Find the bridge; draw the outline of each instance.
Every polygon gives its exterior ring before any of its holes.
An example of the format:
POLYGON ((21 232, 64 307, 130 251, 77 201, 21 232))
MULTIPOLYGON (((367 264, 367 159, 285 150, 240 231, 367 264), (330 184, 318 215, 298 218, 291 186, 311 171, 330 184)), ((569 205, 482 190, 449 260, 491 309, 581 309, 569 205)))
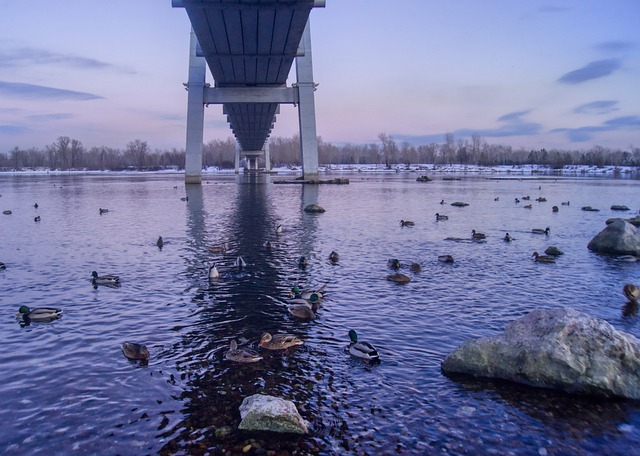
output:
POLYGON ((258 159, 264 157, 267 169, 269 165, 268 139, 274 125, 280 104, 287 103, 298 107, 303 176, 305 180, 318 180, 318 159, 314 93, 316 85, 313 79, 309 17, 313 7, 325 7, 325 0, 172 0, 172 6, 184 8, 192 25, 187 90, 187 117, 185 183, 201 184, 204 123, 204 107, 213 104, 221 104, 237 143, 236 154, 236 173, 241 155, 246 158, 250 168, 257 167, 258 159), (295 60, 297 82, 287 87, 287 78, 295 60), (214 78, 214 87, 206 82, 206 64, 214 78))

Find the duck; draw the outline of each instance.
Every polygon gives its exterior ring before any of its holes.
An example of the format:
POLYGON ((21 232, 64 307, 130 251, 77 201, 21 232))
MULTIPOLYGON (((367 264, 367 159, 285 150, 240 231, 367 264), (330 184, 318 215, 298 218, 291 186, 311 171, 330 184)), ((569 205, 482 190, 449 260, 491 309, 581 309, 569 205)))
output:
POLYGON ((219 253, 223 254, 226 253, 227 249, 226 243, 220 243, 222 244, 215 245, 209 248, 210 252, 215 253, 219 253))
POLYGON ((21 317, 25 320, 46 322, 54 320, 60 318, 63 312, 61 309, 52 307, 38 307, 31 309, 27 305, 23 305, 19 307, 17 317, 21 317))
POLYGON ((570 201, 565 201, 567 202, 561 202, 561 205, 564 205, 569 206, 570 205, 570 201))
POLYGON ((629 301, 633 303, 638 303, 638 299, 640 299, 640 287, 637 286, 632 284, 625 284, 623 288, 623 292, 629 301))
POLYGON ((516 196, 515 201, 516 204, 520 203, 520 198, 519 200, 516 196))
POLYGON ((306 256, 300 256, 298 260, 298 266, 300 269, 304 269, 307 267, 308 263, 306 256))
POLYGON ((536 228, 532 229, 532 233, 537 234, 542 234, 549 235, 550 231, 550 228, 548 227, 544 229, 536 228))
POLYGON ((554 258, 550 256, 543 255, 539 255, 537 251, 534 251, 532 255, 534 258, 536 262, 547 263, 555 263, 555 258, 554 258))
POLYGON ((528 196, 524 196, 523 195, 522 200, 530 200, 530 196, 526 195, 528 196))
POLYGON ((553 207, 552 205, 552 212, 556 213, 560 211, 559 210, 558 206, 554 205, 553 207))
POLYGON ((99 208, 99 214, 102 215, 104 213, 108 213, 109 211, 109 209, 103 208, 99 208))
POLYGON ((420 264, 415 262, 412 262, 410 266, 410 270, 413 272, 421 272, 422 270, 422 268, 420 264))
POLYGON ((267 241, 265 244, 265 249, 269 252, 273 251, 272 250, 272 245, 271 241, 267 241))
POLYGON ((388 260, 387 265, 389 268, 397 270, 401 268, 401 264, 399 259, 394 258, 388 260))
POLYGON ((120 281, 119 276, 113 275, 105 275, 99 276, 96 271, 92 271, 92 282, 94 286, 101 285, 119 285, 120 281))
POLYGON ((131 360, 139 360, 144 362, 149 361, 150 355, 149 351, 145 345, 139 343, 124 341, 121 346, 122 350, 125 357, 131 360))
POLYGON ((528 209, 532 209, 532 205, 530 204, 523 206, 523 208, 528 209))
POLYGON ((507 232, 504 237, 503 240, 506 242, 511 242, 513 239, 511 235, 507 232))
POLYGON ((446 263, 453 263, 454 261, 454 259, 452 255, 447 254, 445 255, 439 255, 438 257, 438 261, 446 263))
POLYGON ((486 235, 484 233, 476 232, 474 228, 472 231, 472 238, 475 240, 479 240, 486 239, 486 235))
POLYGON ((290 295, 295 298, 299 298, 307 300, 322 300, 324 296, 323 292, 326 287, 328 283, 317 289, 308 289, 300 290, 299 287, 295 286, 291 289, 290 295))
POLYGON ((405 283, 409 283, 412 279, 410 277, 404 274, 400 273, 395 273, 393 274, 387 275, 387 280, 390 281, 403 284, 405 283))
POLYGON ((289 299, 288 304, 290 306, 305 306, 311 309, 315 314, 321 305, 321 301, 317 297, 317 295, 313 294, 310 299, 298 298, 289 299))
POLYGON ((277 225, 277 226, 275 231, 276 235, 279 235, 283 233, 283 228, 281 224, 277 225))
POLYGON ((415 224, 415 222, 406 220, 402 220, 401 219, 400 224, 402 227, 409 226, 414 226, 415 224))
POLYGON ((2 262, 0 262, 0 270, 4 270, 6 269, 6 265, 2 262))
POLYGON ((188 196, 184 197, 181 197, 180 200, 183 201, 188 201, 188 196))
POLYGON ((443 198, 440 203, 442 205, 446 204, 445 203, 445 201, 443 198))
POLYGON ((288 305, 288 310, 290 314, 297 318, 308 320, 313 320, 317 317, 315 313, 309 305, 299 304, 288 305))
POLYGON ((228 360, 241 363, 249 363, 258 362, 264 358, 256 352, 248 348, 239 348, 235 340, 231 340, 229 350, 225 354, 225 358, 228 360))
POLYGON ((208 276, 209 280, 217 279, 220 278, 220 274, 215 263, 212 263, 208 268, 208 276))
POLYGON ((332 263, 336 263, 338 262, 340 258, 339 254, 335 251, 332 251, 329 255, 329 259, 332 263))
POLYGON ((164 242, 162 236, 159 236, 157 240, 156 244, 158 248, 162 249, 164 242))
POLYGON ((33 207, 36 209, 38 209, 39 206, 38 203, 35 203, 33 207))
POLYGON ((437 221, 443 221, 448 220, 448 216, 439 214, 440 213, 436 213, 435 216, 437 221))
POLYGON ((238 271, 242 271, 246 266, 246 263, 241 256, 238 256, 236 259, 234 264, 238 271))
POLYGON ((364 341, 359 341, 357 334, 355 330, 351 330, 348 332, 351 341, 348 347, 348 351, 352 356, 368 361, 379 361, 379 354, 377 350, 371 343, 364 341))
POLYGON ((39 222, 41 221, 41 217, 39 215, 35 217, 34 220, 35 222, 39 222))
POLYGON ((291 347, 303 345, 304 343, 303 341, 294 335, 290 334, 276 334, 272 335, 268 332, 265 332, 262 336, 258 346, 270 350, 285 350, 291 347))

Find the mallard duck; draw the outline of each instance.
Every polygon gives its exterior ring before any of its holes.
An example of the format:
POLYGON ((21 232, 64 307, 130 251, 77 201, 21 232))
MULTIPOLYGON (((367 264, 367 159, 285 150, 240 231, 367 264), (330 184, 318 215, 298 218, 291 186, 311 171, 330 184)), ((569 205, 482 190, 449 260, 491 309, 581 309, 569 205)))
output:
POLYGON ((561 205, 565 205, 569 206, 570 204, 570 202, 568 201, 564 202, 561 202, 561 205))
POLYGON ((532 229, 532 233, 537 234, 542 234, 549 235, 550 231, 550 228, 548 227, 545 229, 536 228, 532 229))
POLYGON ((400 224, 402 227, 409 226, 413 226, 416 224, 412 221, 404 220, 402 220, 401 219, 400 224))
POLYGON ((454 259, 452 255, 448 255, 439 255, 438 257, 438 261, 446 263, 453 263, 454 261, 454 259))
POLYGON ((35 209, 38 209, 39 206, 38 203, 35 203, 34 206, 35 209))
POLYGON ((387 276, 387 280, 390 281, 398 283, 407 283, 411 281, 411 278, 404 274, 400 273, 395 273, 387 276))
POLYGON ((329 255, 329 259, 332 263, 336 263, 339 261, 340 257, 338 253, 334 251, 332 251, 329 255))
POLYGON ((217 268, 215 262, 208 267, 208 278, 211 280, 220 278, 220 274, 217 268))
POLYGON ((181 197, 180 200, 183 201, 188 201, 188 196, 184 197, 181 197))
POLYGON ((410 266, 410 270, 413 272, 421 272, 422 269, 420 264, 415 262, 412 262, 410 266))
POLYGON ((105 275, 99 276, 96 271, 92 271, 92 283, 95 285, 110 285, 112 286, 120 284, 119 276, 113 275, 105 275))
POLYGON ((379 354, 373 345, 368 342, 364 341, 358 341, 358 337, 355 330, 351 330, 348 333, 351 341, 348 348, 349 353, 353 356, 364 360, 371 361, 379 361, 379 354))
POLYGON ((312 309, 312 308, 307 305, 301 304, 294 304, 288 306, 289 313, 295 317, 306 320, 314 320, 316 317, 316 315, 312 309))
POLYGON ((526 195, 528 196, 524 196, 523 195, 522 200, 530 200, 530 196, 526 195))
POLYGON ((59 318, 63 314, 62 310, 58 308, 48 307, 38 307, 31 309, 28 306, 24 305, 19 307, 17 317, 21 317, 25 320, 48 322, 46 321, 52 321, 59 318))
POLYGON ((474 229, 472 231, 472 238, 475 240, 479 240, 486 239, 486 235, 482 233, 478 232, 474 229))
POLYGON ((308 300, 314 299, 315 300, 322 300, 324 296, 323 291, 327 287, 328 283, 326 283, 318 289, 306 289, 300 290, 299 287, 295 286, 290 290, 290 295, 296 298, 300 298, 308 300))
POLYGON ((158 236, 160 237, 158 238, 156 244, 158 248, 162 249, 164 242, 162 236, 158 236))
POLYGON ((532 205, 530 204, 523 206, 523 208, 530 209, 532 209, 532 205))
POLYGON ((399 260, 400 259, 389 259, 387 263, 387 265, 389 268, 397 270, 401 268, 401 264, 399 260))
POLYGON ((440 213, 436 213, 435 216, 437 221, 443 221, 448 220, 448 216, 439 214, 440 213))
POLYGON ((442 205, 446 204, 445 203, 445 201, 443 198, 440 203, 442 205))
POLYGON ((103 208, 99 208, 99 214, 102 215, 104 213, 108 213, 109 211, 109 209, 103 208))
POLYGON ((124 356, 131 360, 139 360, 145 362, 149 360, 150 356, 149 351, 145 345, 137 343, 124 341, 121 346, 124 356))
POLYGON ((266 331, 261 338, 259 345, 261 347, 270 350, 284 350, 289 348, 295 346, 303 345, 304 343, 301 339, 291 334, 276 334, 272 335, 266 331))
POLYGON ((507 232, 504 237, 503 239, 505 242, 509 242, 513 240, 512 236, 507 232))
POLYGON ((230 348, 225 354, 225 358, 228 360, 241 363, 251 363, 259 361, 263 359, 263 357, 253 350, 248 348, 239 348, 235 340, 231 340, 230 344, 230 348))
POLYGON ((39 215, 35 217, 34 220, 35 222, 39 222, 41 221, 41 217, 39 215))
POLYGON ((307 267, 308 263, 308 261, 306 257, 304 256, 300 256, 298 260, 298 266, 300 269, 304 269, 307 267))
POLYGON ((246 262, 244 261, 242 257, 238 256, 236 259, 234 264, 238 271, 242 271, 246 266, 246 262))
POLYGON ((321 303, 314 295, 312 299, 294 298, 289 300, 288 303, 289 306, 306 306, 311 309, 315 313, 321 307, 321 303))
POLYGON ((550 256, 543 255, 539 255, 538 252, 534 251, 532 255, 534 258, 536 262, 547 263, 555 263, 555 258, 554 258, 550 256))
POLYGON ((623 288, 623 292, 629 301, 633 303, 637 303, 640 298, 640 287, 637 286, 632 284, 625 284, 623 288))
POLYGON ((6 265, 2 262, 0 262, 0 270, 4 270, 6 269, 6 265))
POLYGON ((552 205, 552 212, 557 213, 555 212, 559 212, 559 210, 558 206, 554 205, 553 207, 552 205))
POLYGON ((226 243, 220 243, 222 244, 215 245, 209 248, 210 252, 215 253, 222 253, 222 254, 226 253, 227 247, 226 248, 226 243))

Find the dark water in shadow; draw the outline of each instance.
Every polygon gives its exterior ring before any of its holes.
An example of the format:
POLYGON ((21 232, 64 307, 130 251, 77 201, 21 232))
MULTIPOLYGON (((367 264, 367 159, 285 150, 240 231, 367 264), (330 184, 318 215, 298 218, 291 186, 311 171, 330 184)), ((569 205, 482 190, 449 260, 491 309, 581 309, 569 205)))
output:
POLYGON ((0 273, 0 368, 0 454, 234 454, 251 443, 249 455, 274 450, 282 454, 443 454, 628 454, 640 437, 640 409, 635 402, 581 398, 494 381, 445 377, 440 370, 440 361, 463 340, 498 333, 507 323, 539 307, 569 306, 608 321, 618 328, 640 337, 637 315, 623 316, 623 284, 640 282, 640 263, 621 263, 589 252, 585 246, 610 217, 624 215, 609 209, 612 204, 625 204, 637 211, 639 181, 624 179, 579 179, 502 180, 468 176, 459 181, 415 182, 416 174, 351 175, 351 184, 332 186, 274 185, 268 176, 208 176, 202 186, 185 187, 180 176, 0 176, 0 210, 12 210, 12 215, 0 215, 0 259, 8 268, 0 273), (311 426, 311 434, 302 438, 238 432, 241 399, 259 392, 291 399, 311 426), (265 353, 263 362, 242 366, 223 359, 231 339, 255 349, 263 331, 296 333, 306 344, 283 353, 265 353), (292 286, 317 287, 327 283, 327 296, 315 322, 295 320, 286 310, 287 294, 292 286), (378 347, 383 362, 372 367, 350 358, 344 350, 351 328, 378 347), (14 316, 21 305, 61 307, 65 314, 58 321, 20 326, 14 316), (419 274, 402 269, 413 281, 403 286, 385 280, 389 257, 423 265, 419 274), (148 366, 125 359, 119 345, 125 340, 144 342, 152 352, 148 366), (555 265, 538 264, 530 258, 534 250, 542 252, 550 244, 566 252, 555 265), (121 275, 119 288, 91 287, 90 271, 121 275), (307 215, 302 209, 315 201, 328 210, 322 215, 307 215), (223 277, 212 282, 207 281, 207 265, 215 262, 223 277), (468 242, 472 228, 487 234, 486 243, 468 242), (248 268, 239 273, 232 267, 237 256, 243 256, 248 268), (211 253, 208 247, 226 241, 227 254, 211 253), (453 265, 436 261, 442 253, 455 256, 453 265), (551 228, 550 236, 530 234, 531 228, 551 228), (341 253, 337 265, 327 261, 332 249, 341 253), (306 270, 296 266, 301 254, 310 260, 306 270), (462 209, 448 205, 454 200, 470 203, 462 209), (415 221, 415 227, 400 227, 400 219, 415 221), (435 221, 435 212, 450 216, 448 221, 435 221), (509 244, 501 240, 507 231, 516 239, 509 244), (598 208, 599 212, 580 211, 586 204, 598 208), (162 250, 155 245, 158 235, 165 239, 162 250), (274 233, 278 223, 285 227, 282 236, 274 233), (513 202, 529 194, 532 201, 513 202))

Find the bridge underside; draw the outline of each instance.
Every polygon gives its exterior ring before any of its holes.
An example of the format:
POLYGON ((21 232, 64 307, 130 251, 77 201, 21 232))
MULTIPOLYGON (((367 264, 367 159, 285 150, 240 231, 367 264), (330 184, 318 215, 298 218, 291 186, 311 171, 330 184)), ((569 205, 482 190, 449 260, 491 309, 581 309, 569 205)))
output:
POLYGON ((197 134, 189 124, 203 122, 199 115, 190 115, 198 105, 214 103, 223 105, 223 112, 241 149, 251 151, 262 150, 273 128, 280 102, 299 104, 300 123, 304 170, 305 155, 315 154, 315 162, 308 160, 306 174, 317 174, 317 147, 313 93, 314 87, 311 60, 310 34, 308 24, 310 13, 314 6, 324 6, 324 0, 173 0, 173 5, 184 7, 191 22, 195 38, 192 42, 188 88, 190 93, 187 126, 187 155, 189 155, 190 129, 192 142, 197 134), (204 74, 197 59, 204 59, 214 78, 214 87, 204 86, 204 74), (298 83, 293 87, 285 86, 294 61, 296 61, 298 83), (308 139, 312 134, 315 150, 306 152, 304 146, 314 148, 308 139))

